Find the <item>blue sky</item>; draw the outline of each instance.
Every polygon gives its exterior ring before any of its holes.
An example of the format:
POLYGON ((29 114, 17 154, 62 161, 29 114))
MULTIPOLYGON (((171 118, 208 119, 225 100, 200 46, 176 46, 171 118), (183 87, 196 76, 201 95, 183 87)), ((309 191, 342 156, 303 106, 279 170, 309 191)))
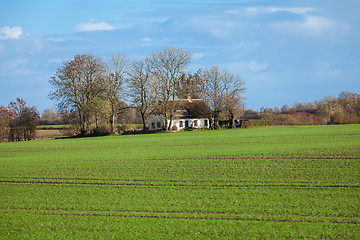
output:
POLYGON ((286 104, 291 105, 297 102, 312 102, 328 95, 336 96, 342 91, 351 91, 360 93, 360 1, 356 0, 189 0, 128 0, 117 1, 71 0, 1 0, 0 5, 0 105, 6 105, 20 96, 32 106, 36 105, 41 112, 56 105, 47 97, 52 88, 48 82, 65 60, 71 59, 75 54, 90 53, 105 59, 115 54, 123 54, 134 60, 140 59, 145 56, 166 47, 175 46, 192 52, 191 72, 216 65, 240 75, 246 85, 247 107, 258 111, 261 107, 281 107, 286 104))

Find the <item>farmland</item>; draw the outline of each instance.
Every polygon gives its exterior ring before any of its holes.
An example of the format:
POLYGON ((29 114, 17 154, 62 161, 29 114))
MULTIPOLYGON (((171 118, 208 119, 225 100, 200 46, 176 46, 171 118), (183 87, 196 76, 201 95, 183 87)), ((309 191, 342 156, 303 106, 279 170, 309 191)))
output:
POLYGON ((133 135, 23 142, 0 144, 0 238, 18 239, 41 238, 101 238, 145 238, 149 239, 168 238, 216 238, 360 238, 360 125, 333 126, 266 127, 258 128, 212 131, 183 132, 167 134, 133 135))

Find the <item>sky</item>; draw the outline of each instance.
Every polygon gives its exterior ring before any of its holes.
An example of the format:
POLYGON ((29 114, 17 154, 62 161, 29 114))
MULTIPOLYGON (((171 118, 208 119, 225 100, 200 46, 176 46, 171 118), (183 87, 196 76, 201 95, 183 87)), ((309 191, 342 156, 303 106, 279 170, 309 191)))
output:
POLYGON ((350 91, 360 93, 360 0, 151 0, 73 0, 0 0, 0 105, 6 106, 18 97, 22 98, 31 106, 36 106, 40 113, 46 109, 55 108, 56 102, 49 99, 48 95, 52 89, 49 80, 63 64, 66 60, 71 60, 75 55, 89 53, 106 59, 117 54, 125 55, 132 60, 139 60, 155 51, 159 51, 167 47, 177 47, 192 53, 192 61, 187 71, 194 73, 201 68, 219 67, 240 75, 247 89, 245 93, 247 107, 258 111, 262 107, 280 107, 302 102, 313 102, 329 95, 336 96, 343 91, 350 91))

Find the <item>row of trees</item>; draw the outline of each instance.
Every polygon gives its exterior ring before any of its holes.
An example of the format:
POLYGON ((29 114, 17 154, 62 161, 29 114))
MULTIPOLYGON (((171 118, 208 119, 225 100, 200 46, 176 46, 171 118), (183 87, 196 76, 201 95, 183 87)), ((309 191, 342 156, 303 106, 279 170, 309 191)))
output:
POLYGON ((36 135, 36 130, 38 123, 39 118, 39 114, 36 107, 28 107, 23 99, 17 98, 16 101, 12 101, 7 107, 0 105, 0 142, 10 141, 8 142, 17 141, 30 140, 35 139, 36 135))
POLYGON ((267 120, 267 123, 298 125, 308 125, 331 124, 353 124, 360 123, 360 95, 353 92, 344 92, 346 91, 340 93, 338 97, 330 96, 325 96, 322 100, 311 103, 297 103, 291 107, 285 104, 281 109, 277 108, 261 108, 260 112, 255 112, 250 110, 246 111, 243 117, 249 119, 260 119, 267 120))
POLYGON ((192 57, 187 51, 176 48, 167 48, 147 56, 141 60, 132 62, 124 56, 114 56, 107 61, 89 54, 76 55, 73 59, 65 63, 49 81, 54 90, 50 94, 50 98, 57 101, 59 109, 67 109, 71 113, 73 122, 79 129, 79 134, 86 135, 102 127, 108 127, 111 134, 116 132, 115 124, 116 119, 120 114, 129 109, 136 109, 142 118, 143 130, 147 128, 146 121, 150 114, 155 113, 162 114, 170 123, 164 122, 165 129, 169 129, 177 106, 176 98, 185 98, 188 94, 195 98, 203 98, 212 111, 209 117, 212 121, 212 128, 219 128, 219 116, 230 118, 232 123, 239 114, 244 88, 239 76, 216 67, 200 70, 193 74, 186 72, 192 57))

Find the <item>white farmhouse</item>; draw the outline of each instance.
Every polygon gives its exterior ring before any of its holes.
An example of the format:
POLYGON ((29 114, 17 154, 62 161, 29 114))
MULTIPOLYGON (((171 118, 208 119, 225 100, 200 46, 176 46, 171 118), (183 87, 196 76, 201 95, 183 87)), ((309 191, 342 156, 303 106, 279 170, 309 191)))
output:
MULTIPOLYGON (((171 129, 183 130, 192 128, 193 129, 208 129, 210 126, 209 118, 208 117, 210 113, 210 109, 209 108, 202 99, 192 99, 189 96, 188 99, 181 99, 175 100, 176 102, 177 109, 174 114, 170 128, 171 129)), ((165 120, 163 115, 151 115, 148 120, 148 125, 150 129, 163 129, 165 120)), ((169 126, 171 120, 167 119, 167 125, 169 126)))

